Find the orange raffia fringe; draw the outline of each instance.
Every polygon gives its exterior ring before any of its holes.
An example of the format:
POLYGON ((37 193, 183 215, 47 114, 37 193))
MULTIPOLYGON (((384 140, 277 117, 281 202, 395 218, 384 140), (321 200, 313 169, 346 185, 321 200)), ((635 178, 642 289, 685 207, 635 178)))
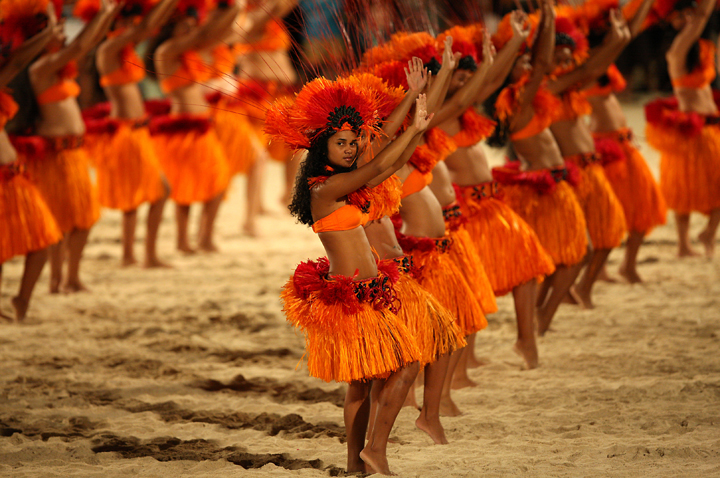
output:
POLYGON ((355 300, 352 313, 347 313, 341 302, 329 303, 320 298, 320 291, 314 291, 307 298, 302 297, 291 277, 280 292, 287 321, 304 332, 310 375, 328 381, 349 382, 387 377, 391 373, 421 359, 421 354, 415 341, 407 327, 387 308, 375 309, 372 304, 355 300))
POLYGON ((700 65, 691 72, 679 78, 671 80, 674 87, 694 88, 702 88, 712 83, 716 76, 715 46, 713 42, 703 39, 698 40, 700 51, 700 65))
POLYGON ((425 140, 428 148, 434 152, 437 156, 436 161, 444 161, 449 156, 456 151, 458 146, 452 137, 451 137, 441 129, 438 126, 427 131, 425 135, 425 140))
POLYGON ((367 190, 370 195, 370 207, 368 211, 370 220, 375 220, 380 219, 385 216, 391 217, 397 213, 400 207, 402 191, 402 183, 396 175, 393 175, 377 186, 367 190))
POLYGON ((18 106, 8 91, 4 91, 0 88, 0 130, 4 129, 5 125, 10 119, 14 117, 18 110, 18 106))
POLYGON ((257 130, 236 106, 236 104, 223 97, 212 111, 214 126, 219 140, 223 147, 230 169, 230 175, 243 174, 254 164, 262 147, 257 130))
POLYGON ((104 207, 126 211, 134 210, 141 204, 146 202, 153 203, 160 199, 165 193, 162 178, 162 174, 155 148, 147 127, 134 128, 132 122, 118 120, 119 126, 115 133, 86 134, 86 145, 97 171, 98 192, 100 204, 104 207))
POLYGON ((596 140, 600 139, 615 141, 625 154, 626 161, 615 161, 604 165, 605 174, 619 200, 623 207, 628 230, 647 234, 655 227, 666 222, 667 207, 658 185, 641 153, 636 149, 631 140, 631 131, 627 128, 617 131, 602 133, 593 133, 596 140))
POLYGON ((704 125, 696 135, 685 135, 681 130, 648 122, 646 128, 646 136, 648 143, 661 152, 660 171, 660 187, 668 207, 678 213, 685 214, 695 211, 707 214, 712 210, 720 207, 720 128, 716 125, 704 125))
POLYGON ((456 323, 453 314, 446 308, 432 295, 427 291, 408 273, 402 272, 395 286, 398 298, 402 305, 398 313, 398 317, 406 326, 414 338, 419 348, 421 356, 421 365, 432 363, 442 356, 464 347, 466 343, 462 332, 456 323))
POLYGON ((15 174, 4 180, 2 168, 10 166, 3 164, 0 168, 0 229, 7 232, 0 235, 0 264, 17 255, 25 255, 30 252, 41 250, 60 241, 63 238, 52 213, 37 189, 23 173, 15 174))
POLYGON ((582 209, 570 185, 565 181, 560 181, 552 192, 545 194, 540 193, 530 185, 513 184, 503 185, 504 201, 523 219, 532 227, 545 250, 550 254, 556 266, 560 265, 571 266, 581 262, 586 255, 588 243, 586 230, 587 226, 582 209))
POLYGON ((469 107, 460 118, 461 126, 461 131, 452 137, 458 147, 471 147, 492 134, 496 126, 495 122, 477 113, 473 107, 469 107))
POLYGON ((475 294, 485 314, 491 314, 497 312, 498 308, 492 286, 487 275, 481 258, 479 255, 471 237, 463 225, 447 232, 453 242, 449 250, 449 256, 463 273, 466 280, 475 294))
POLYGON ((42 195, 51 211, 62 233, 67 233, 74 229, 90 229, 100 216, 100 206, 97 195, 97 191, 90 180, 89 169, 90 161, 85 148, 65 149, 56 152, 52 147, 46 147, 43 157, 32 157, 22 156, 21 160, 25 164, 30 178, 42 195))
POLYGON ((516 287, 534 279, 540 280, 554 272, 555 268, 552 258, 543 247, 533 229, 503 201, 493 197, 478 199, 473 194, 471 188, 461 188, 464 210, 468 219, 466 227, 473 240, 495 294, 502 297, 516 287))
POLYGON ((600 96, 607 96, 613 93, 618 93, 624 91, 627 85, 626 81, 615 65, 613 63, 606 72, 609 79, 609 84, 601 87, 597 82, 591 87, 581 92, 585 97, 600 96))
MULTIPOLYGON (((153 136, 160 162, 171 189, 171 197, 177 204, 188 205, 194 202, 203 202, 213 199, 227 189, 230 179, 230 169, 222 146, 214 130, 210 129, 206 131, 196 130, 180 130, 173 132, 158 133, 153 136)), ((179 122, 192 119, 207 120, 206 116, 190 115, 178 115, 173 118, 179 122)))
POLYGON ((459 327, 465 336, 483 329, 488 325, 482 307, 472 289, 464 277, 463 273, 451 258, 449 254, 445 254, 435 249, 427 251, 413 251, 412 256, 417 266, 423 268, 423 273, 419 283, 453 314, 459 327))
POLYGON ((602 166, 598 163, 583 164, 582 155, 565 157, 566 161, 576 164, 579 168, 580 180, 574 189, 584 213, 590 238, 595 249, 611 249, 620 246, 626 233, 626 222, 622 207, 604 173, 602 166))

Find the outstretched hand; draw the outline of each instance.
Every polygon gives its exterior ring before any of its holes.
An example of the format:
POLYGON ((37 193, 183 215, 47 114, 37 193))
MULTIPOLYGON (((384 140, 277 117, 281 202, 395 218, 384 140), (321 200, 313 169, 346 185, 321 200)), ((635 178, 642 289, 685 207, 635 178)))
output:
POLYGON ((444 43, 444 49, 442 59, 442 66, 448 67, 451 69, 455 69, 459 62, 460 56, 453 53, 452 48, 453 40, 451 36, 446 36, 444 43))
POLYGON ((624 40, 629 39, 630 32, 625 18, 621 11, 618 9, 611 9, 609 17, 611 27, 611 31, 614 38, 618 40, 624 40))
POLYGON ((425 131, 428 127, 435 113, 428 115, 427 112, 427 99, 425 93, 418 96, 416 103, 416 109, 414 121, 413 125, 420 132, 425 131))
POLYGON ((530 32, 530 27, 527 14, 521 10, 516 10, 511 13, 510 20, 510 25, 514 36, 525 39, 529 36, 530 32))
POLYGON ((497 53, 489 33, 487 30, 484 32, 483 45, 483 64, 489 67, 494 63, 495 57, 497 53))
POLYGON ((408 63, 408 67, 405 68, 405 72, 409 89, 411 92, 418 93, 424 89, 428 81, 429 75, 427 68, 425 68, 421 59, 417 57, 413 57, 408 63))

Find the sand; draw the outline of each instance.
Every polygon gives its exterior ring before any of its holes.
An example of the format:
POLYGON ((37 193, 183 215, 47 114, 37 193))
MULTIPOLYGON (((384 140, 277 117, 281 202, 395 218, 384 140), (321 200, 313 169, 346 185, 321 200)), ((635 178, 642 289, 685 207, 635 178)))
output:
MULTIPOLYGON (((259 222, 264 236, 256 241, 239 235, 245 179, 238 178, 219 216, 218 233, 219 254, 183 256, 175 252, 172 206, 167 208, 161 231, 161 255, 176 266, 170 270, 120 269, 120 213, 106 210, 92 232, 83 265, 83 276, 92 293, 49 296, 46 269, 35 293, 27 325, 0 325, 0 475, 21 477, 210 476, 337 476, 345 467, 344 428, 342 422, 343 385, 313 380, 301 364, 304 339, 285 323, 278 299, 279 289, 299 261, 321 255, 323 248, 310 230, 295 223, 277 204, 281 172, 278 164, 270 164, 266 202, 274 211, 259 222)), ((392 433, 389 457, 392 468, 402 477, 609 476, 720 476, 720 259, 677 259, 674 224, 655 229, 640 253, 640 272, 647 281, 640 285, 598 283, 595 310, 585 311, 563 304, 555 320, 554 330, 540 340, 541 368, 526 372, 511 350, 515 332, 512 303, 508 297, 499 298, 499 312, 489 317, 489 327, 478 335, 477 350, 490 363, 469 373, 479 386, 454 393, 464 416, 443 419, 451 445, 437 447, 413 425, 417 412, 403 408, 392 433)), ((7 314, 23 265, 18 257, 3 266, 2 308, 7 314)), ((642 141, 642 111, 637 103, 627 110, 642 141)), ((624 250, 615 250, 610 257, 610 271, 615 274, 624 250)), ((642 146, 650 164, 657 171, 657 154, 642 146)), ((694 235, 705 220, 693 216, 694 235)), ((140 226, 137 248, 139 255, 145 227, 140 226)))

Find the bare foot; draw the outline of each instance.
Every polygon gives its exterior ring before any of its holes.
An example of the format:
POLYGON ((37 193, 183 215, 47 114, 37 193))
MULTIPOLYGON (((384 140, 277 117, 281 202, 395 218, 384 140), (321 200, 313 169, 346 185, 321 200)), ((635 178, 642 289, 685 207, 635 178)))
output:
POLYGON ((618 281, 619 280, 609 275, 606 266, 603 266, 598 276, 598 280, 610 283, 617 283, 618 281))
POLYGON ((211 242, 207 243, 203 243, 198 246, 198 250, 205 252, 209 252, 211 253, 218 252, 219 250, 216 245, 211 242))
POLYGON ((14 322, 15 320, 10 316, 5 314, 0 311, 0 319, 2 319, 10 322, 14 322))
POLYGON ((440 422, 439 417, 433 420, 428 420, 421 412, 421 414, 416 421, 416 426, 421 430, 427 433, 431 438, 435 444, 448 444, 449 442, 445 435, 443 426, 440 422))
POLYGON ((594 307, 589 293, 573 285, 570 288, 568 292, 577 302, 581 307, 583 309, 593 309, 594 307))
POLYGON ((50 294, 58 294, 60 291, 60 281, 51 279, 50 282, 49 286, 49 290, 50 294))
POLYGON ((708 259, 712 259, 714 252, 714 240, 706 229, 699 234, 698 239, 703 245, 705 249, 705 254, 708 259))
POLYGON ((129 258, 123 258, 121 262, 121 266, 124 267, 128 267, 137 264, 137 260, 133 257, 129 258))
POLYGON ((25 320, 27 310, 29 305, 29 302, 23 300, 19 297, 14 297, 11 301, 12 306, 15 310, 16 320, 19 322, 25 320))
POLYGON ((700 256, 700 253, 699 253, 693 249, 692 249, 689 245, 685 246, 680 245, 678 253, 678 257, 682 258, 685 257, 693 257, 700 256))
POLYGON ((195 254, 196 250, 192 248, 189 245, 185 244, 181 244, 183 245, 178 245, 177 249, 181 252, 188 255, 195 254))
POLYGON ((578 305, 578 301, 569 293, 567 293, 564 297, 561 302, 562 304, 577 305, 578 305))
POLYGON ((70 294, 68 293, 85 292, 89 292, 89 289, 85 286, 79 281, 67 282, 65 283, 62 288, 63 293, 70 294))
POLYGON ((459 389, 475 387, 477 386, 477 383, 473 381, 464 373, 462 377, 456 372, 453 377, 451 385, 451 389, 455 390, 459 389))
POLYGON ((156 259, 146 259, 146 260, 143 265, 144 268, 174 268, 174 266, 168 263, 158 260, 160 259, 154 258, 156 259))
POLYGON ((527 369, 534 369, 538 367, 539 360, 537 346, 535 342, 527 343, 517 340, 513 347, 513 351, 517 354, 524 359, 527 369))
POLYGON ((477 368, 482 367, 488 365, 489 362, 483 359, 475 357, 474 355, 469 355, 467 361, 467 368, 477 368))
POLYGON ((629 283, 632 284, 644 282, 635 269, 630 269, 623 265, 622 264, 619 270, 619 274, 629 283))
POLYGON ((362 460, 365 462, 366 466, 372 468, 375 473, 391 476, 396 476, 396 474, 391 472, 389 466, 386 456, 373 451, 366 446, 359 454, 362 460))
POLYGON ((249 237, 254 238, 258 238, 260 234, 255 223, 245 223, 242 228, 242 234, 249 237))
POLYGON ((462 411, 461 411, 450 397, 442 397, 440 402, 439 411, 440 416, 453 417, 462 415, 462 411))

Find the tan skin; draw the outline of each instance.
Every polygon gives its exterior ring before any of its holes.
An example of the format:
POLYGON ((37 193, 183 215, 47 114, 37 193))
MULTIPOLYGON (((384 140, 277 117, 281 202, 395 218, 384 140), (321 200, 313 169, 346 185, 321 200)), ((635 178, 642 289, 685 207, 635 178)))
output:
MULTIPOLYGON (((33 37, 22 43, 0 67, 0 89, 4 87, 31 62, 34 57, 41 52, 52 39, 60 34, 62 27, 58 25, 55 15, 54 7, 51 2, 48 6, 48 23, 45 29, 33 37)), ((19 322, 25 320, 32 293, 47 260, 48 251, 47 248, 34 251, 26 253, 23 275, 21 279, 18 294, 11 299, 11 304, 14 310, 14 317, 8 316, 0 312, 0 318, 19 322)), ((17 153, 11 143, 6 132, 3 128, 0 132, 0 165, 11 164, 17 160, 17 153)), ((0 264, 0 286, 2 283, 2 264, 0 264)))
MULTIPOLYGON (((46 53, 33 63, 28 70, 32 88, 37 95, 59 82, 59 72, 70 62, 76 60, 87 54, 105 35, 120 6, 111 0, 102 0, 99 12, 83 29, 80 33, 69 45, 65 46, 65 36, 61 31, 48 44, 46 53)), ((51 276, 50 281, 50 293, 58 293, 61 288, 66 292, 74 292, 86 290, 79 277, 79 268, 83 250, 89 234, 89 229, 74 229, 68 233, 61 244, 50 247, 51 276), (67 276, 63 282, 62 276, 63 250, 67 250, 68 267, 67 276)), ((75 98, 68 98, 61 101, 38 106, 41 114, 36 127, 36 133, 41 136, 49 137, 62 136, 81 136, 86 132, 80 109, 75 98)))
MULTIPOLYGON (((176 23, 171 38, 160 45, 155 53, 154 61, 159 77, 163 78, 174 74, 180 69, 182 53, 207 49, 227 35, 239 11, 237 6, 214 10, 204 24, 198 26, 197 19, 187 16, 176 23)), ((202 86, 194 82, 186 86, 178 88, 168 94, 172 105, 171 113, 180 113, 200 115, 207 114, 208 106, 202 86)), ((215 197, 203 203, 198 236, 198 249, 207 252, 217 252, 213 239, 214 224, 224 193, 223 191, 215 197)), ((190 254, 196 252, 190 245, 187 232, 190 206, 176 204, 177 240, 177 250, 190 254)))
MULTIPOLYGON (((370 418, 369 383, 358 381, 349 384, 344 407, 344 417, 348 441, 348 472, 375 472, 387 475, 391 474, 386 454, 387 441, 393 424, 409 387, 417 375, 418 365, 414 363, 392 374, 384 381, 378 401, 378 408, 372 419, 373 423, 366 442, 366 432, 370 418)), ((327 216, 347 204, 347 195, 368 184, 379 176, 393 173, 409 159, 401 154, 414 139, 426 129, 431 118, 427 116, 425 95, 418 98, 414 123, 399 137, 368 162, 349 172, 336 174, 312 190, 311 201, 311 214, 316 221, 327 216)), ((359 280, 377 277, 377 266, 369 243, 362 226, 350 230, 322 232, 318 235, 326 251, 330 264, 329 275, 355 276, 359 280)), ((328 138, 328 159, 332 165, 348 167, 358 159, 358 137, 353 131, 341 131, 328 138)))
MULTIPOLYGON (((105 75, 122 68, 121 51, 128 45, 134 45, 149 38, 155 29, 167 21, 175 8, 179 0, 163 0, 137 24, 130 18, 118 18, 115 25, 119 30, 124 29, 122 33, 101 43, 96 52, 96 65, 100 75, 105 75)), ((110 117, 131 120, 142 119, 146 115, 142 93, 137 82, 120 85, 111 85, 103 88, 111 106, 110 117)), ((169 186, 164 181, 165 195, 151 205, 148 212, 144 268, 167 267, 168 265, 158 259, 156 251, 157 234, 162 217, 163 209, 169 193, 169 186)), ((122 236, 123 252, 122 265, 127 266, 137 263, 134 253, 135 230, 137 221, 137 209, 123 212, 122 236)))
MULTIPOLYGON (((688 74, 685 64, 688 53, 693 44, 699 39, 706 25, 715 4, 712 0, 702 0, 695 11, 689 10, 676 14, 672 20, 673 27, 679 31, 666 55, 668 70, 671 79, 676 79, 688 74)), ((686 112, 693 112, 703 115, 718 115, 718 110, 713 99, 712 88, 708 85, 702 88, 690 88, 674 87, 674 94, 678 101, 680 110, 686 112)), ((679 244, 678 257, 684 257, 700 255, 691 247, 689 238, 690 214, 682 214, 675 212, 679 244)), ((703 231, 699 234, 698 238, 705 248, 705 255, 709 258, 713 257, 715 239, 720 220, 720 208, 710 211, 708 222, 703 231)))

